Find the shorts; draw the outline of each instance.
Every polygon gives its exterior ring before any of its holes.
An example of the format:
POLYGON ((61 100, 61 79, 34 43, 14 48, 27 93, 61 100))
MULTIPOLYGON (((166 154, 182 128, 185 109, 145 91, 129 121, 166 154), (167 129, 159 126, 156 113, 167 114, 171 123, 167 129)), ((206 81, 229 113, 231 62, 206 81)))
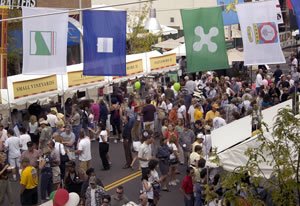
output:
POLYGON ((8 162, 11 167, 15 168, 17 168, 15 167, 20 168, 20 157, 16 157, 18 158, 8 158, 8 162))
POLYGON ((54 166, 56 167, 52 167, 52 180, 53 184, 57 184, 61 182, 61 172, 59 166, 54 166))
POLYGON ((90 168, 90 160, 88 161, 79 161, 79 167, 83 172, 84 170, 84 174, 87 170, 88 169, 90 168))

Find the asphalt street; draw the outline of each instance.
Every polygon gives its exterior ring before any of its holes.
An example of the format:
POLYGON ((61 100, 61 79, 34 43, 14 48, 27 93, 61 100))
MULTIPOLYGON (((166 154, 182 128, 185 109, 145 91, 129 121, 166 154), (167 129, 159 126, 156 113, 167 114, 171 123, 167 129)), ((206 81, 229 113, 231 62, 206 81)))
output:
MULTIPOLYGON (((94 167, 97 175, 102 181, 105 187, 110 195, 114 194, 116 188, 119 184, 124 186, 125 195, 132 201, 138 203, 139 193, 142 188, 141 183, 141 177, 140 173, 138 169, 138 162, 137 160, 134 166, 134 170, 130 169, 122 169, 125 163, 125 156, 123 146, 123 142, 115 143, 111 140, 109 152, 110 157, 112 164, 111 169, 107 171, 102 171, 102 165, 99 154, 98 147, 98 142, 94 141, 92 143, 92 167, 94 167)), ((183 196, 179 190, 179 186, 170 186, 170 192, 161 192, 161 198, 158 205, 161 206, 183 206, 183 196)), ((19 189, 19 182, 12 182, 13 192, 15 199, 15 206, 20 206, 19 189)), ((185 166, 179 166, 179 171, 182 173, 177 176, 177 179, 182 180, 185 166)), ((4 206, 8 206, 7 198, 2 205, 4 206)))

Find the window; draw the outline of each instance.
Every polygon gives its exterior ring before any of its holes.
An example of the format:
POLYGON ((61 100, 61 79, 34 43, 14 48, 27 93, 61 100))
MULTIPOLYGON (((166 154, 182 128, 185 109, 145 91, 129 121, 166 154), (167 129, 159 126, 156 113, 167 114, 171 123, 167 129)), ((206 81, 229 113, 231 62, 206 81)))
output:
POLYGON ((174 17, 171 17, 170 20, 171 23, 174 23, 174 17))

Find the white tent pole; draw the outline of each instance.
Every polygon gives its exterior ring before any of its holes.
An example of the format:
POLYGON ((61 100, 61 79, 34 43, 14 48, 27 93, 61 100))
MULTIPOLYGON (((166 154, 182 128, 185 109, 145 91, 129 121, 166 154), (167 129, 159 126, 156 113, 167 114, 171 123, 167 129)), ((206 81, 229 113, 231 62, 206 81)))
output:
POLYGON ((64 83, 63 79, 64 75, 62 74, 61 75, 62 90, 62 93, 63 91, 61 101, 62 101, 62 105, 60 106, 63 106, 63 111, 65 119, 66 121, 66 114, 65 103, 65 99, 64 94, 65 96, 64 83))

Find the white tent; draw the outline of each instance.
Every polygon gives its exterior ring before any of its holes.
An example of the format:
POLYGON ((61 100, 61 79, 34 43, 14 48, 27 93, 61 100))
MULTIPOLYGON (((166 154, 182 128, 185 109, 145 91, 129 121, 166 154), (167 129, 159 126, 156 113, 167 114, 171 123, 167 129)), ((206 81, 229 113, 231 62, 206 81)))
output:
POLYGON ((164 35, 177 34, 178 32, 178 30, 164 25, 161 25, 161 30, 150 30, 149 32, 156 35, 160 35, 158 34, 164 35))
POLYGON ((176 56, 186 56, 186 49, 185 44, 182 44, 177 47, 171 50, 164 53, 165 54, 169 54, 176 53, 176 56))
POLYGON ((176 48, 181 45, 181 44, 176 41, 173 39, 169 39, 167 40, 162 42, 156 43, 158 44, 153 45, 153 47, 167 49, 172 49, 176 48))

